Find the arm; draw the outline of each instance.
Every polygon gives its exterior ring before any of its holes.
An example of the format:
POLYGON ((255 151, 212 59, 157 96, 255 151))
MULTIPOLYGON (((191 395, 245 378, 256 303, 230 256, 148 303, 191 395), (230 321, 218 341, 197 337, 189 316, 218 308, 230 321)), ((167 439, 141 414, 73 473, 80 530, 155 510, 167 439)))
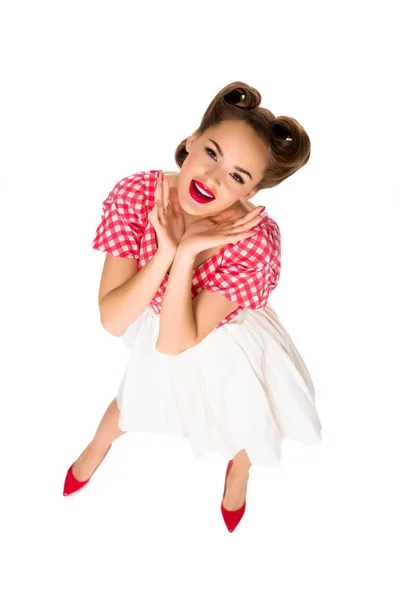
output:
POLYGON ((178 246, 165 293, 161 310, 159 335, 156 346, 159 352, 172 356, 177 355, 198 344, 229 314, 239 305, 235 302, 231 302, 221 294, 204 290, 192 301, 191 296, 192 279, 195 256, 182 246, 178 246))
POLYGON ((99 308, 103 327, 114 336, 122 336, 128 327, 146 308, 153 298, 173 261, 174 257, 173 253, 157 251, 155 254, 138 273, 137 268, 137 261, 133 258, 121 258, 107 255, 100 284, 99 299, 99 308))
POLYGON ((197 335, 197 326, 194 318, 191 297, 191 291, 194 261, 196 256, 184 247, 178 246, 170 273, 166 290, 161 307, 159 335, 156 346, 157 350, 162 353, 172 355, 179 354, 185 348, 194 345, 197 335))

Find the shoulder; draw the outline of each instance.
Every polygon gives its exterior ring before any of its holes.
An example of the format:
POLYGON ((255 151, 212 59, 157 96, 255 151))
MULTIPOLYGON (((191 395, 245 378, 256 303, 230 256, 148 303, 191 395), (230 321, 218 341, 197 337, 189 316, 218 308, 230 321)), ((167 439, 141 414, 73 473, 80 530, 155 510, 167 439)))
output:
POLYGON ((281 236, 278 224, 263 210, 264 219, 253 229, 255 235, 228 246, 228 250, 224 255, 226 262, 240 264, 250 269, 263 269, 267 264, 280 270, 281 244, 281 236))
POLYGON ((278 225, 275 220, 271 218, 268 214, 265 214, 265 218, 260 223, 260 228, 262 232, 265 245, 268 254, 275 256, 279 261, 281 252, 281 234, 280 229, 278 225))
POLYGON ((155 189, 158 171, 154 170, 149 171, 139 171, 123 178, 116 183, 113 189, 113 193, 117 195, 124 196, 128 199, 136 197, 141 194, 145 195, 155 189))
POLYGON ((111 202, 115 203, 117 209, 126 216, 141 214, 145 217, 151 209, 154 202, 154 197, 157 180, 158 170, 152 170, 148 171, 139 171, 127 176, 120 180, 115 184, 111 193, 106 202, 111 202))

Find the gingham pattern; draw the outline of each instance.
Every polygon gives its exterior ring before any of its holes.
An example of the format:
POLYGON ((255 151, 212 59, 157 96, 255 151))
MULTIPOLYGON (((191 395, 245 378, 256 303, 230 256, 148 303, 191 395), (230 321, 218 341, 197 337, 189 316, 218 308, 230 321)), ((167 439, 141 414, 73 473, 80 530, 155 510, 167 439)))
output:
MULTIPOLYGON (((223 294, 228 300, 240 303, 238 307, 216 326, 221 327, 235 317, 243 308, 258 309, 267 306, 269 294, 278 285, 281 265, 280 259, 281 249, 279 226, 264 211, 265 217, 254 229, 258 235, 225 246, 208 260, 194 269, 192 284, 192 300, 205 289, 223 294)), ((155 231, 148 218, 155 202, 155 192, 159 170, 138 172, 119 181, 102 205, 103 213, 101 222, 98 226, 92 248, 115 256, 136 258, 139 270, 150 260, 157 250, 155 231)), ((166 274, 150 304, 155 313, 159 315, 161 311, 162 300, 166 289, 169 275, 166 274)))

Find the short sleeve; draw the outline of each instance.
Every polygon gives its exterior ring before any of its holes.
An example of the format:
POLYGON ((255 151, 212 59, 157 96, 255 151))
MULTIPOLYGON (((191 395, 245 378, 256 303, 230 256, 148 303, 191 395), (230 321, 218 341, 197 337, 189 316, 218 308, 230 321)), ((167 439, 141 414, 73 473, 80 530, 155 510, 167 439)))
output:
POLYGON ((95 238, 92 243, 92 248, 100 251, 109 253, 116 257, 133 258, 138 259, 139 255, 140 240, 147 222, 147 212, 144 179, 144 173, 140 172, 126 178, 117 183, 107 198, 102 204, 102 219, 96 230, 95 238))
POLYGON ((260 309, 267 305, 270 293, 277 285, 279 280, 281 263, 280 258, 281 253, 280 232, 278 225, 268 216, 257 226, 257 235, 244 239, 231 246, 225 254, 221 265, 203 288, 210 291, 222 293, 229 301, 237 302, 240 308, 260 309))

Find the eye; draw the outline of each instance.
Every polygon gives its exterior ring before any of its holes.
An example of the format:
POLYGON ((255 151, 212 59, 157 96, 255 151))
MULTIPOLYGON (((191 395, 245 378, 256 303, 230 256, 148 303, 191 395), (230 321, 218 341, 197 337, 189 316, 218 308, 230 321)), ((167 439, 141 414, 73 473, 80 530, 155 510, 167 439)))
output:
POLYGON ((210 148, 205 148, 206 152, 209 153, 213 153, 210 155, 214 158, 216 158, 216 153, 210 148))
MULTIPOLYGON (((210 155, 211 152, 211 156, 215 161, 216 157, 216 154, 211 148, 205 147, 206 153, 207 153, 210 155)), ((238 176, 236 177, 238 178, 234 177, 235 180, 243 184, 244 183, 243 178, 235 173, 234 175, 238 176)))
POLYGON ((234 175, 237 175, 238 179, 235 179, 238 181, 243 184, 244 182, 241 176, 240 176, 235 173, 234 175))

